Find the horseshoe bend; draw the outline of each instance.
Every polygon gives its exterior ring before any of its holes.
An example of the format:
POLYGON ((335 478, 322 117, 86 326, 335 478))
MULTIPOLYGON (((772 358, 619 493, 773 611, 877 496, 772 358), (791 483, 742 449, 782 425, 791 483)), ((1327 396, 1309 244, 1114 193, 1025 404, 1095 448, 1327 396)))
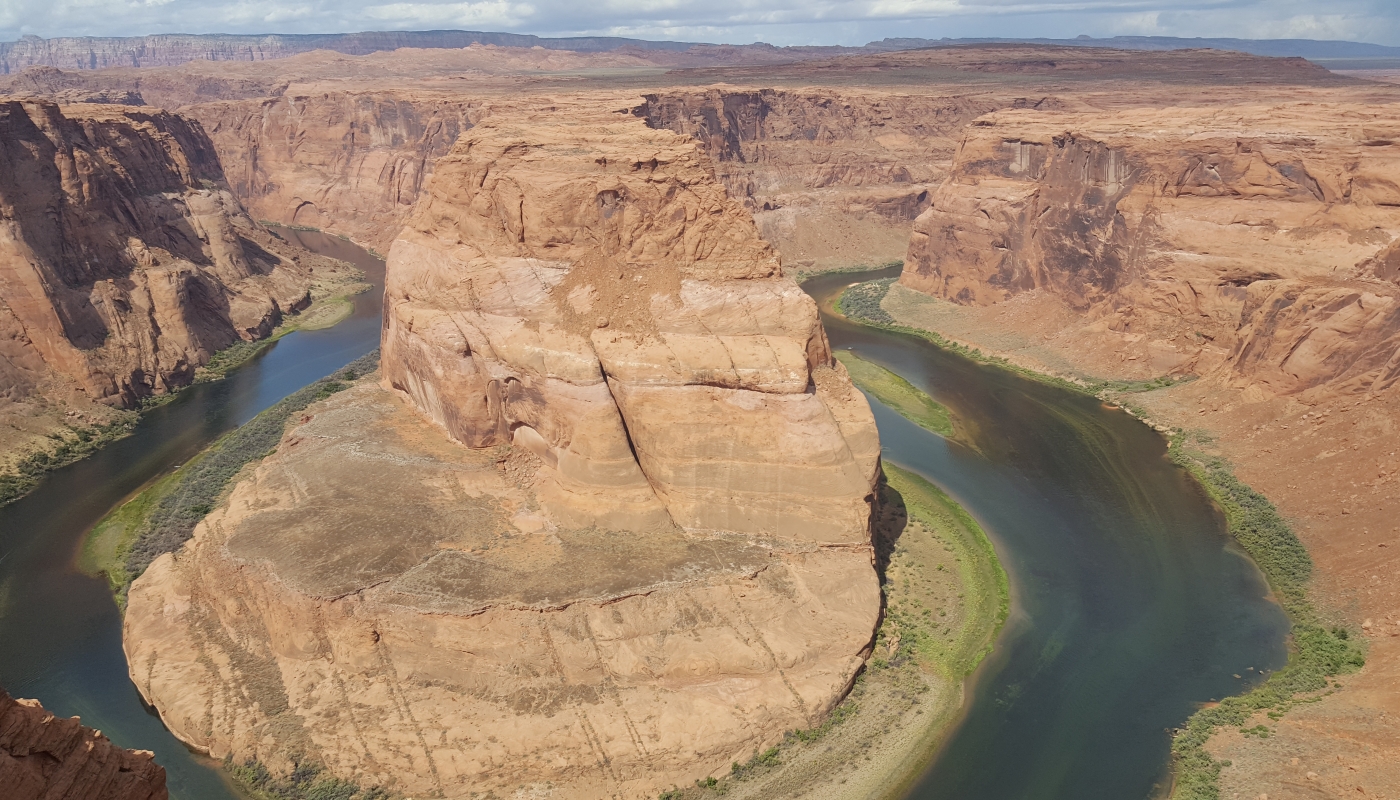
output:
POLYGON ((1400 591, 1395 499, 1400 257, 1400 71, 1223 50, 887 40, 856 49, 687 44, 441 32, 335 36, 22 40, 0 50, 0 685, 18 699, 0 723, 0 796, 160 798, 231 800, 404 800, 408 798, 1051 798, 1390 797, 1400 790, 1400 591))
POLYGON ((713 178, 697 142, 632 120, 596 119, 542 134, 539 119, 501 117, 473 128, 436 167, 435 180, 389 252, 381 379, 335 396, 302 419, 179 553, 160 557, 130 589, 125 645, 137 685, 180 738, 215 755, 275 762, 281 753, 315 751, 331 770, 448 796, 550 781, 566 796, 645 795, 701 777, 796 729, 813 726, 844 695, 868 652, 880 606, 868 525, 879 443, 868 407, 830 355, 813 303, 780 269, 748 216, 713 178))

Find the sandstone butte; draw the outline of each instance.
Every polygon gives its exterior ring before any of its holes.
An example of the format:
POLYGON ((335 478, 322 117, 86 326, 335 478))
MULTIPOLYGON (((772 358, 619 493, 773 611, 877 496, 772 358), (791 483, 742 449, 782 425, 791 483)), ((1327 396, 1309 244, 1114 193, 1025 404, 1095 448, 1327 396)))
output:
MULTIPOLYGON (((321 226, 385 250, 415 216, 438 163, 462 133, 492 118, 536 110, 562 122, 603 109, 629 110, 652 126, 699 138, 729 196, 744 204, 791 271, 905 259, 908 272, 884 303, 892 315, 1044 372, 1130 380, 1173 374, 1201 379, 1130 398, 1157 422, 1212 432, 1239 475, 1278 504, 1314 556, 1316 604, 1369 640, 1368 664, 1332 695, 1284 715, 1268 740, 1220 732, 1211 751, 1233 763, 1222 775, 1224 795, 1288 797, 1301 784, 1336 797, 1400 791, 1400 583, 1387 578, 1400 570, 1394 434, 1400 403, 1392 383, 1395 220, 1393 212, 1396 86, 1342 78, 1306 62, 1210 51, 1158 53, 1020 46, 942 48, 755 67, 740 53, 725 67, 654 72, 663 61, 650 54, 651 73, 629 74, 613 52, 562 77, 543 69, 551 56, 535 51, 398 51, 360 58, 313 52, 264 63, 197 62, 169 68, 68 71, 33 67, 0 80, 4 91, 64 99, 150 103, 201 123, 227 171, 229 186, 254 217, 321 226)), ((551 508, 582 514, 601 496, 620 497, 627 483, 603 490, 565 477, 569 464, 597 468, 606 449, 563 452, 541 416, 499 470, 514 476, 526 442, 558 463, 539 467, 551 508)), ((405 392, 458 437, 505 437, 500 424, 434 399, 438 382, 410 383, 402 359, 396 367, 405 392)), ((608 353, 608 334, 650 324, 580 292, 579 309, 560 310, 559 334, 608 316, 610 326, 587 334, 608 353)), ((417 319, 452 319, 452 312, 420 306, 437 298, 409 291, 392 302, 417 319)), ((451 358, 408 339, 401 353, 441 367, 451 358)), ((638 464, 661 505, 671 502, 639 451, 638 464)), ((416 440, 437 442, 437 428, 414 428, 416 440)), ((497 397, 462 374, 456 385, 497 397)), ((417 221, 402 236, 411 243, 425 226, 417 221)), ((615 413, 627 424, 624 391, 615 413)))
POLYGON ((0 689, 0 783, 6 800, 167 800, 165 769, 153 762, 153 754, 147 751, 128 751, 115 746, 102 734, 85 727, 76 719, 58 719, 33 700, 16 700, 0 689))
POLYGON ((880 446, 870 408, 831 356, 815 305, 787 276, 741 204, 727 196, 700 144, 629 115, 574 110, 565 126, 551 114, 496 115, 469 130, 443 159, 389 254, 381 375, 314 407, 178 553, 159 557, 130 590, 124 638, 133 680, 173 732, 196 749, 285 771, 293 754, 363 786, 450 797, 551 786, 552 797, 642 797, 722 771, 791 730, 815 725, 844 696, 868 653, 881 606, 868 525, 880 446))
POLYGON ((0 418, 6 458, 27 450, 63 421, 103 419, 102 407, 129 407, 189 382, 215 352, 235 342, 266 337, 285 314, 308 305, 313 284, 336 272, 335 264, 288 247, 250 219, 224 181, 217 153, 197 122, 157 109, 81 104, 59 105, 39 99, 0 98, 0 418), (44 409, 67 408, 68 418, 54 421, 44 409))

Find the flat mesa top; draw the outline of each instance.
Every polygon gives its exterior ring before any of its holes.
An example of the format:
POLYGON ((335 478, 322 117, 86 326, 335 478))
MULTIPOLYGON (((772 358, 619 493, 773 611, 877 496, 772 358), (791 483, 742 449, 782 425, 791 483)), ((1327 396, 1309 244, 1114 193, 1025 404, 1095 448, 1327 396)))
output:
POLYGON ((527 483, 531 465, 506 449, 473 450, 457 446, 389 391, 362 384, 314 407, 314 415, 293 430, 252 479, 238 488, 225 515, 210 518, 214 530, 228 534, 227 551, 238 560, 263 566, 295 590, 314 597, 340 597, 373 588, 385 601, 446 613, 472 613, 494 605, 550 607, 585 598, 616 597, 664 584, 702 580, 711 576, 756 573, 774 561, 775 550, 743 538, 695 536, 675 528, 641 533, 558 528, 541 512, 527 483))

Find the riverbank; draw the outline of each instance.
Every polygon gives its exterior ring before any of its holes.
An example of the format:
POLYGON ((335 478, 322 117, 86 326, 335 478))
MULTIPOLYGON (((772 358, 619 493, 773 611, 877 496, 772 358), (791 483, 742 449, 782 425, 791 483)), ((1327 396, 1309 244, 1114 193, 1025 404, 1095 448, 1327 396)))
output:
POLYGON ((125 437, 133 431, 139 418, 138 412, 101 408, 92 412, 102 420, 88 422, 88 415, 76 416, 83 421, 76 424, 63 418, 69 416, 57 408, 47 416, 54 417, 49 425, 42 416, 37 420, 40 430, 31 432, 42 436, 42 445, 36 449, 32 447, 26 452, 7 452, 8 463, 0 462, 0 508, 28 494, 50 472, 80 461, 109 443, 125 437))
POLYGON ((849 351, 838 350, 833 354, 847 370, 856 385, 882 403, 929 431, 944 437, 953 437, 956 431, 954 420, 946 408, 912 385, 900 376, 849 351))
MULTIPOLYGON (((75 464, 49 473, 29 495, 0 509, 0 640, 25 643, 23 647, 0 648, 0 685, 22 696, 35 697, 59 717, 76 715, 123 747, 154 751, 157 763, 166 768, 171 797, 207 800, 248 800, 217 762, 190 751, 142 703, 133 688, 122 639, 122 617, 108 580, 77 568, 87 535, 101 519, 160 479, 189 464, 215 441, 320 378, 341 372, 347 364, 379 346, 382 291, 371 291, 353 296, 354 312, 343 323, 321 330, 298 330, 220 380, 187 387, 174 401, 144 412, 133 434, 111 442, 75 464)), ((311 253, 355 266, 372 283, 382 287, 383 263, 364 251, 332 236, 288 231, 286 238, 311 253)))
MULTIPOLYGON (((5 452, 0 457, 0 508, 30 493, 48 473, 80 461, 110 443, 132 434, 143 412, 170 402, 189 386, 179 386, 166 393, 147 398, 138 409, 126 410, 97 405, 80 398, 63 403, 39 396, 24 404, 34 408, 9 420, 10 435, 0 437, 5 452)), ((353 297, 371 289, 363 271, 342 260, 316 255, 317 261, 331 265, 330 269, 318 268, 310 290, 311 304, 300 312, 289 314, 266 338, 237 342, 213 354, 207 363, 196 368, 191 385, 221 380, 231 371, 256 357, 277 341, 295 331, 325 330, 347 319, 354 310, 353 297)))
POLYGON ((1026 378, 1082 393, 1122 405, 1129 413, 1162 432, 1170 430, 1149 418, 1147 412, 1128 401, 1127 396, 1170 387, 1189 382, 1195 377, 1163 374, 1145 378, 1110 378, 1093 376, 1074 368, 1069 362, 1061 361, 1056 369, 1019 355, 1018 349, 999 351, 966 339, 951 337, 938 329, 938 323, 949 315, 930 313, 929 309, 953 305, 933 300, 896 284, 898 277, 894 267, 888 267, 894 275, 853 285, 836 301, 835 310, 861 322, 888 330, 917 336, 936 346, 977 362, 996 366, 1026 378), (885 305, 892 293, 897 298, 889 309, 885 305))
POLYGON ((987 536, 972 517, 939 488, 915 474, 887 463, 880 487, 880 509, 874 525, 877 563, 885 596, 885 612, 869 663, 847 697, 818 728, 789 732, 781 743, 707 781, 661 794, 662 800, 696 800, 719 796, 748 800, 782 797, 827 800, 874 797, 901 797, 921 774, 964 707, 964 683, 990 651, 1009 610, 1009 584, 987 536))
POLYGON ((1190 378, 1090 377, 1077 370, 1069 354, 1055 352, 1043 342, 1033 344, 1027 334, 993 325, 977 326, 976 314, 983 309, 966 311, 897 286, 892 292, 892 277, 851 287, 843 295, 840 310, 868 324, 919 336, 936 345, 1052 383, 1120 404, 1159 430, 1173 431, 1170 453, 1173 462, 1189 472, 1222 511, 1232 537, 1262 571, 1293 624, 1289 664, 1251 691, 1202 708, 1173 736, 1175 780, 1172 797, 1194 800, 1219 797, 1223 785, 1254 793, 1258 769, 1227 771, 1237 760, 1224 758, 1210 746, 1212 737, 1227 731, 1237 739, 1263 741, 1276 734, 1286 711, 1330 697, 1340 687, 1337 678, 1356 671, 1365 660, 1353 626, 1349 631, 1345 618, 1325 603, 1319 609, 1310 598, 1312 560, 1293 529, 1268 499, 1237 478, 1210 434, 1168 424, 1170 404, 1161 400, 1173 392, 1199 391, 1190 378), (941 321, 958 331, 956 343, 933 328, 941 321), (1127 394, 1136 394, 1134 408, 1124 401, 1127 394))

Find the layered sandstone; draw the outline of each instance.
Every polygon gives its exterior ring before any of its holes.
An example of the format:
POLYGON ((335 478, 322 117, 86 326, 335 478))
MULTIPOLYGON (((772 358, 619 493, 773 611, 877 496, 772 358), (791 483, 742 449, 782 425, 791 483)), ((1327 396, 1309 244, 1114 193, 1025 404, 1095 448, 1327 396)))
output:
POLYGON ((0 689, 0 785, 7 800, 164 800, 168 798, 165 770, 154 762, 151 752, 125 750, 114 745, 101 733, 83 726, 77 718, 61 719, 46 711, 34 700, 16 700, 0 689))
POLYGON ((901 284, 961 304, 987 306, 1031 291, 1056 297, 1080 314, 1087 337, 1120 335, 1146 348, 1143 368, 1182 373, 1222 371, 1221 378, 1271 394, 1293 394, 1326 386, 1325 391, 1363 391, 1383 389, 1400 376, 1400 299, 1392 241, 1400 230, 1400 185, 1394 177, 1400 164, 1400 105, 1304 104, 1228 109, 1136 109, 1096 115, 1004 110, 975 121, 960 147, 949 179, 933 194, 932 205, 915 223, 901 284))
POLYGON ((861 542, 877 452, 874 434, 864 410, 846 419, 845 382, 816 379, 833 364, 814 303, 782 274, 777 257, 741 208, 713 179, 708 161, 693 140, 630 121, 590 121, 542 132, 543 116, 483 122, 438 163, 433 188, 393 247, 386 297, 384 368, 386 383, 405 393, 456 440, 477 448, 512 441, 533 448, 557 477, 559 512, 574 507, 585 525, 606 508, 636 520, 611 519, 607 524, 653 526, 662 505, 682 527, 723 529, 832 542, 861 542))
POLYGON ((21 401, 47 382, 62 381, 88 400, 125 406, 191 381, 196 368, 229 343, 266 336, 286 313, 307 305, 313 275, 281 244, 250 220, 225 184, 214 149, 198 125, 171 113, 108 105, 56 105, 45 101, 12 99, 0 103, 0 332, 0 378, 6 398, 21 401))
POLYGON ((256 218, 294 225, 333 229, 385 252, 408 215, 435 163, 471 124, 471 114, 479 101, 457 95, 384 91, 346 92, 324 90, 251 100, 205 103, 185 112, 200 120, 224 161, 229 186, 256 218))
POLYGON ((879 445, 869 407, 832 359, 812 301, 792 283, 740 204, 727 196, 698 143, 629 117, 578 110, 567 127, 547 115, 497 116, 475 127, 438 163, 431 185, 389 253, 381 385, 366 383, 311 408, 272 455, 204 521, 181 552, 158 559, 130 590, 125 641, 133 679, 177 736, 212 754, 288 770, 293 753, 360 785, 451 797, 549 788, 556 797, 645 797, 721 770, 794 729, 813 725, 843 696, 868 652, 880 605, 868 527, 879 445))
POLYGON ((997 112, 974 122, 948 179, 914 227, 904 274, 883 305, 899 323, 925 327, 1039 371, 1128 380, 1156 377, 1168 371, 1201 379, 1130 398, 1158 424, 1211 433, 1213 452, 1231 461, 1240 477, 1279 505, 1316 563, 1313 596, 1320 611, 1348 624, 1368 639, 1367 665, 1358 675, 1337 678, 1336 692, 1274 720, 1261 713, 1241 726, 1267 724, 1273 733, 1266 741, 1223 729, 1210 741, 1209 750, 1229 765, 1221 775, 1222 794, 1289 796, 1304 787, 1317 796, 1386 795, 1400 786, 1400 740, 1390 719, 1400 708, 1400 584, 1385 579, 1400 567, 1394 439, 1400 403, 1395 386, 1400 349, 1395 260, 1400 227, 1395 180, 1400 106, 1383 95, 1370 104, 1291 102, 1233 108, 1118 109, 1091 114, 997 112))
POLYGON ((903 250, 909 223, 927 207, 930 193, 942 179, 962 128, 972 119, 1007 103, 994 97, 932 96, 901 92, 727 87, 656 92, 634 111, 652 126, 692 136, 704 143, 725 186, 754 212, 767 239, 776 243, 795 266, 824 267, 897 258, 903 250))

